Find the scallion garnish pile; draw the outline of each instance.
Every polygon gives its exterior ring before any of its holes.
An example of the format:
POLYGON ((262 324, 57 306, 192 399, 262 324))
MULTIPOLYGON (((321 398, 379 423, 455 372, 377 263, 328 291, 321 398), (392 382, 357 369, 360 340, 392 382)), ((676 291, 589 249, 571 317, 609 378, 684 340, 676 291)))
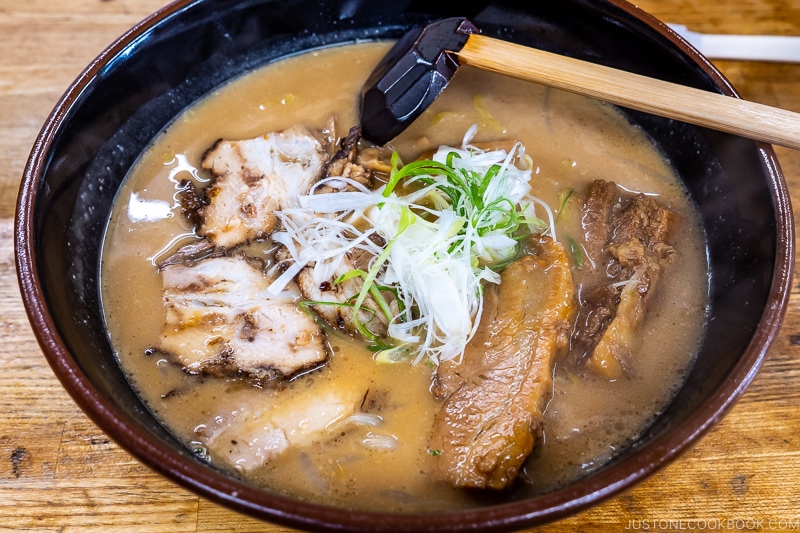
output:
POLYGON ((443 146, 428 160, 416 161, 402 166, 396 153, 392 159, 392 170, 387 184, 373 191, 342 178, 331 179, 351 184, 356 191, 301 196, 300 207, 279 212, 284 227, 273 239, 286 246, 295 262, 272 284, 270 291, 279 293, 302 268, 312 264, 315 284, 329 281, 341 266, 347 252, 362 248, 375 257, 367 270, 350 270, 335 283, 357 276, 363 278, 363 289, 347 305, 354 306, 356 318, 369 299, 377 309, 368 309, 369 313, 383 313, 389 322, 388 339, 379 338, 370 331, 368 323, 356 325, 382 362, 411 359, 416 363, 427 358, 434 363, 460 357, 479 324, 483 306, 482 283, 500 283, 499 270, 517 255, 519 238, 553 227, 552 213, 545 203, 530 195, 530 172, 514 165, 524 154, 520 143, 511 150, 482 150, 465 143, 461 149, 443 146), (534 205, 540 205, 547 212, 548 223, 536 217, 534 205))

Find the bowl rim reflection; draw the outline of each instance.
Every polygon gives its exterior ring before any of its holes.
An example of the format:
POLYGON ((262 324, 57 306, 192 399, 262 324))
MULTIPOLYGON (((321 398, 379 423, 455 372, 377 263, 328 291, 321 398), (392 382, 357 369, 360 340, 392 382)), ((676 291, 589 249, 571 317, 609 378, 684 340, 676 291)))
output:
MULTIPOLYGON (((789 297, 793 270, 794 234, 789 196, 772 147, 758 143, 760 155, 772 171, 770 185, 778 229, 776 266, 766 309, 749 345, 715 394, 672 431, 659 437, 656 445, 644 447, 629 458, 569 486, 537 497, 484 508, 431 514, 381 513, 348 510, 303 502, 266 492, 206 467, 126 422, 115 406, 107 402, 70 354, 50 313, 37 271, 34 212, 38 190, 49 164, 48 155, 64 120, 84 90, 109 62, 118 56, 153 26, 197 2, 193 0, 178 0, 141 21, 103 51, 70 86, 47 119, 32 149, 21 183, 15 222, 15 245, 18 276, 24 304, 35 334, 49 363, 65 388, 76 402, 100 428, 141 462, 175 482, 209 499, 250 515, 299 528, 345 531, 416 531, 511 530, 559 519, 618 494, 671 462, 719 421, 740 397, 755 376, 780 326, 789 297)), ((657 31, 687 55, 708 75, 725 95, 738 96, 732 86, 712 64, 672 30, 650 15, 623 0, 610 0, 611 4, 639 19, 657 31)))

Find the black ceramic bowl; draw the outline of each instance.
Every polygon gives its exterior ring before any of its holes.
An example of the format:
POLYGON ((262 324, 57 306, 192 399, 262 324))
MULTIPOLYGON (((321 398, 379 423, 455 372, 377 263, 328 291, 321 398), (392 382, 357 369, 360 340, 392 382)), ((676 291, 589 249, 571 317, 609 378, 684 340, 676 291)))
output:
POLYGON ((702 89, 735 95, 734 90, 715 68, 654 19, 621 0, 590 0, 387 2, 340 0, 179 0, 141 23, 99 56, 67 92, 49 118, 35 144, 22 183, 16 222, 16 240, 19 277, 26 308, 47 359, 73 398, 108 435, 151 468, 208 498, 250 515, 300 528, 336 530, 439 531, 511 530, 557 519, 618 493, 668 463, 720 420, 753 379, 779 326, 789 294, 794 244, 789 198, 772 148, 751 141, 636 112, 627 115, 651 136, 682 177, 701 213, 709 244, 712 319, 694 367, 674 401, 643 436, 601 470, 558 491, 542 495, 511 491, 503 502, 467 511, 431 514, 369 514, 296 501, 249 486, 203 463, 168 433, 141 403, 118 367, 105 331, 97 290, 101 239, 116 191, 134 161, 151 140, 182 109, 227 80, 264 63, 311 48, 357 40, 398 38, 414 25, 446 16, 469 16, 489 35, 702 89))

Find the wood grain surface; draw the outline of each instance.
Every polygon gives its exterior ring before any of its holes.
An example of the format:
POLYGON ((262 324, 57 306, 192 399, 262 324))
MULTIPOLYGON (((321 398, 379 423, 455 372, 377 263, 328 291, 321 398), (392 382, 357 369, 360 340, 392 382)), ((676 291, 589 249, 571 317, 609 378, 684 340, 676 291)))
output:
MULTIPOLYGON (((164 4, 163 0, 0 0, 0 341, 0 531, 114 532, 210 531, 275 532, 290 530, 242 516, 198 497, 146 469, 112 442, 82 414, 54 377, 33 336, 20 301, 13 256, 13 217, 18 187, 25 161, 41 125, 62 93, 88 62, 125 30, 164 4)), ((784 325, 762 369, 744 397, 715 429, 674 463, 630 491, 575 516, 537 529, 544 532, 704 529, 800 530, 800 294, 794 285, 784 325)), ((637 4, 663 21, 686 24, 691 30, 713 33, 800 35, 800 3, 796 0, 641 0, 637 4)), ((745 99, 800 112, 800 64, 721 62, 717 64, 745 99)), ((777 152, 796 206, 800 206, 800 152, 777 148, 777 152)))

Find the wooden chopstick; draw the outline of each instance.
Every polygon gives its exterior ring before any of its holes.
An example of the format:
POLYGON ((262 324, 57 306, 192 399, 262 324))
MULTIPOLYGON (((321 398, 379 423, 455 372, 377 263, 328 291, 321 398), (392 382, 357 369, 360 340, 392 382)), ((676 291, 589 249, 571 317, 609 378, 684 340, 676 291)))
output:
POLYGON ((800 114, 732 97, 697 89, 559 55, 473 33, 457 54, 460 63, 602 100, 618 105, 757 140, 790 148, 800 149, 800 114))

